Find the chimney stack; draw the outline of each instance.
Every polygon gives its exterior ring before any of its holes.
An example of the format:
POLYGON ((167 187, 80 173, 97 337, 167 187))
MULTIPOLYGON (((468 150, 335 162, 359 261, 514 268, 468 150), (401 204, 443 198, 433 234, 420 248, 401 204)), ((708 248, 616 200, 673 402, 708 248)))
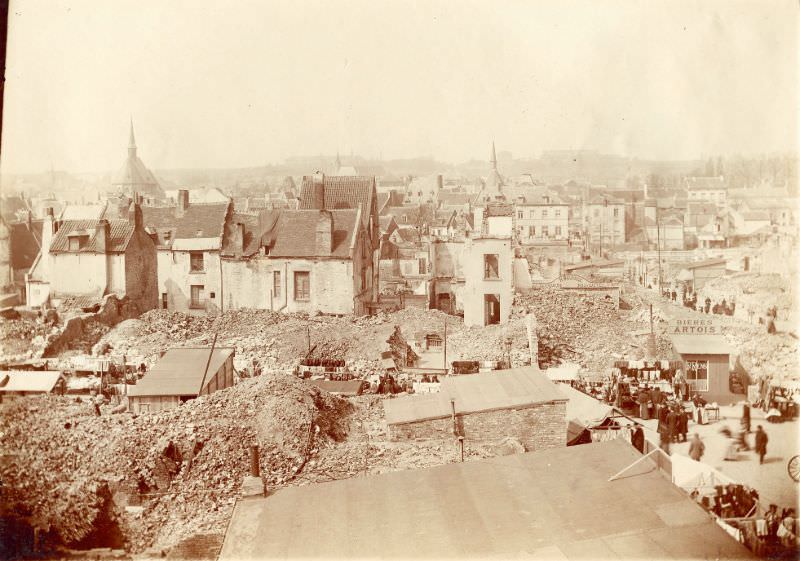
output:
POLYGON ((324 174, 317 172, 312 177, 312 208, 319 210, 325 209, 324 196, 325 192, 324 181, 324 174))
POLYGON ((439 174, 438 176, 437 174, 437 188, 440 192, 443 188, 443 175, 439 174))
POLYGON ((321 255, 327 255, 331 253, 333 246, 333 233, 334 229, 332 212, 325 210, 320 210, 316 226, 315 236, 317 252, 321 255))
POLYGON ((97 246, 101 252, 106 253, 108 249, 108 245, 110 240, 110 225, 108 220, 102 219, 97 224, 95 237, 97 246))
POLYGON ((177 210, 177 215, 180 217, 184 215, 189 206, 189 191, 186 189, 181 189, 178 191, 177 210))
POLYGON ((245 244, 245 225, 242 222, 236 223, 235 238, 235 249, 236 253, 240 256, 244 254, 245 244))

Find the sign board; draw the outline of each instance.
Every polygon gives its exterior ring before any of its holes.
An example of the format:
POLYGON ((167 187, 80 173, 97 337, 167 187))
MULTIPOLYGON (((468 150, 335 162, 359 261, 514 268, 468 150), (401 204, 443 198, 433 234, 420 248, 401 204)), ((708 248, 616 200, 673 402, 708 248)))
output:
POLYGON ((669 334, 673 335, 682 334, 705 335, 715 335, 722 334, 722 327, 721 323, 714 319, 675 319, 670 321, 669 326, 669 334))

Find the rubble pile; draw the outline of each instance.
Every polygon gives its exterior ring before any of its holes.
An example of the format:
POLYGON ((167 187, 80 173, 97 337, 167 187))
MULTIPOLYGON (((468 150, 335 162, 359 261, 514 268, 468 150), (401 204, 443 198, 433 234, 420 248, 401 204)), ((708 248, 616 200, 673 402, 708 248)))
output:
POLYGON ((753 379, 765 377, 778 379, 796 377, 800 366, 800 341, 785 333, 768 334, 762 325, 740 324, 734 329, 727 329, 723 331, 723 336, 735 351, 742 366, 753 379))
POLYGON ((644 356, 643 346, 631 338, 628 326, 619 320, 619 314, 603 295, 579 295, 571 291, 562 291, 556 286, 541 286, 531 290, 518 292, 515 305, 521 310, 530 310, 536 315, 539 343, 539 365, 543 368, 557 365, 563 361, 578 362, 589 373, 598 373, 607 370, 616 358, 638 359, 644 356))
POLYGON ((91 536, 99 515, 111 513, 131 551, 141 551, 154 544, 165 548, 189 536, 205 532, 222 533, 242 480, 249 470, 249 445, 259 444, 262 475, 269 489, 292 483, 310 459, 323 447, 347 437, 352 406, 347 402, 323 392, 290 375, 270 373, 186 403, 175 409, 139 416, 110 414, 111 406, 103 407, 103 416, 95 416, 91 405, 58 397, 34 398, 6 405, 0 420, 0 447, 9 454, 0 469, 7 507, 27 517, 31 524, 50 531, 64 544, 74 544, 91 536), (142 506, 141 512, 128 512, 124 506, 142 506), (111 500, 103 500, 103 489, 109 489, 111 500))
POLYGON ((15 319, 4 319, 0 321, 0 360, 21 360, 34 356, 36 351, 44 348, 46 337, 50 334, 57 331, 56 327, 38 320, 23 317, 15 319))

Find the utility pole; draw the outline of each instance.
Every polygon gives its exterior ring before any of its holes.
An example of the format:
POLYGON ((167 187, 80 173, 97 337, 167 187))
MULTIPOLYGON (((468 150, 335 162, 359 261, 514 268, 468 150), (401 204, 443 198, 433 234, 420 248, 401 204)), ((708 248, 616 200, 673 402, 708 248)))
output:
POLYGON ((657 237, 657 246, 658 268, 658 289, 660 294, 662 291, 662 283, 661 260, 661 255, 660 232, 660 225, 659 208, 656 203, 656 215, 657 237))
POLYGON ((448 375, 449 373, 447 358, 447 320, 445 317, 444 322, 444 329, 443 352, 443 359, 444 365, 445 375, 448 375))

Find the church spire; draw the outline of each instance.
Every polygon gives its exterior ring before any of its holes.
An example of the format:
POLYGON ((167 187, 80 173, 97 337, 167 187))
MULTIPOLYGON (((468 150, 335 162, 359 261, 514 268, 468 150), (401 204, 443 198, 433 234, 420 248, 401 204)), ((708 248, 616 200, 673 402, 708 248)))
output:
POLYGON ((493 140, 492 142, 491 155, 490 160, 492 167, 493 170, 497 170, 497 160, 496 155, 495 144, 493 140))
POLYGON ((137 149, 135 139, 133 123, 131 116, 130 125, 130 129, 128 151, 129 157, 136 157, 136 153, 137 149))
POLYGON ((339 152, 337 148, 336 160, 335 163, 336 167, 336 171, 338 174, 338 170, 341 169, 341 162, 339 152))

